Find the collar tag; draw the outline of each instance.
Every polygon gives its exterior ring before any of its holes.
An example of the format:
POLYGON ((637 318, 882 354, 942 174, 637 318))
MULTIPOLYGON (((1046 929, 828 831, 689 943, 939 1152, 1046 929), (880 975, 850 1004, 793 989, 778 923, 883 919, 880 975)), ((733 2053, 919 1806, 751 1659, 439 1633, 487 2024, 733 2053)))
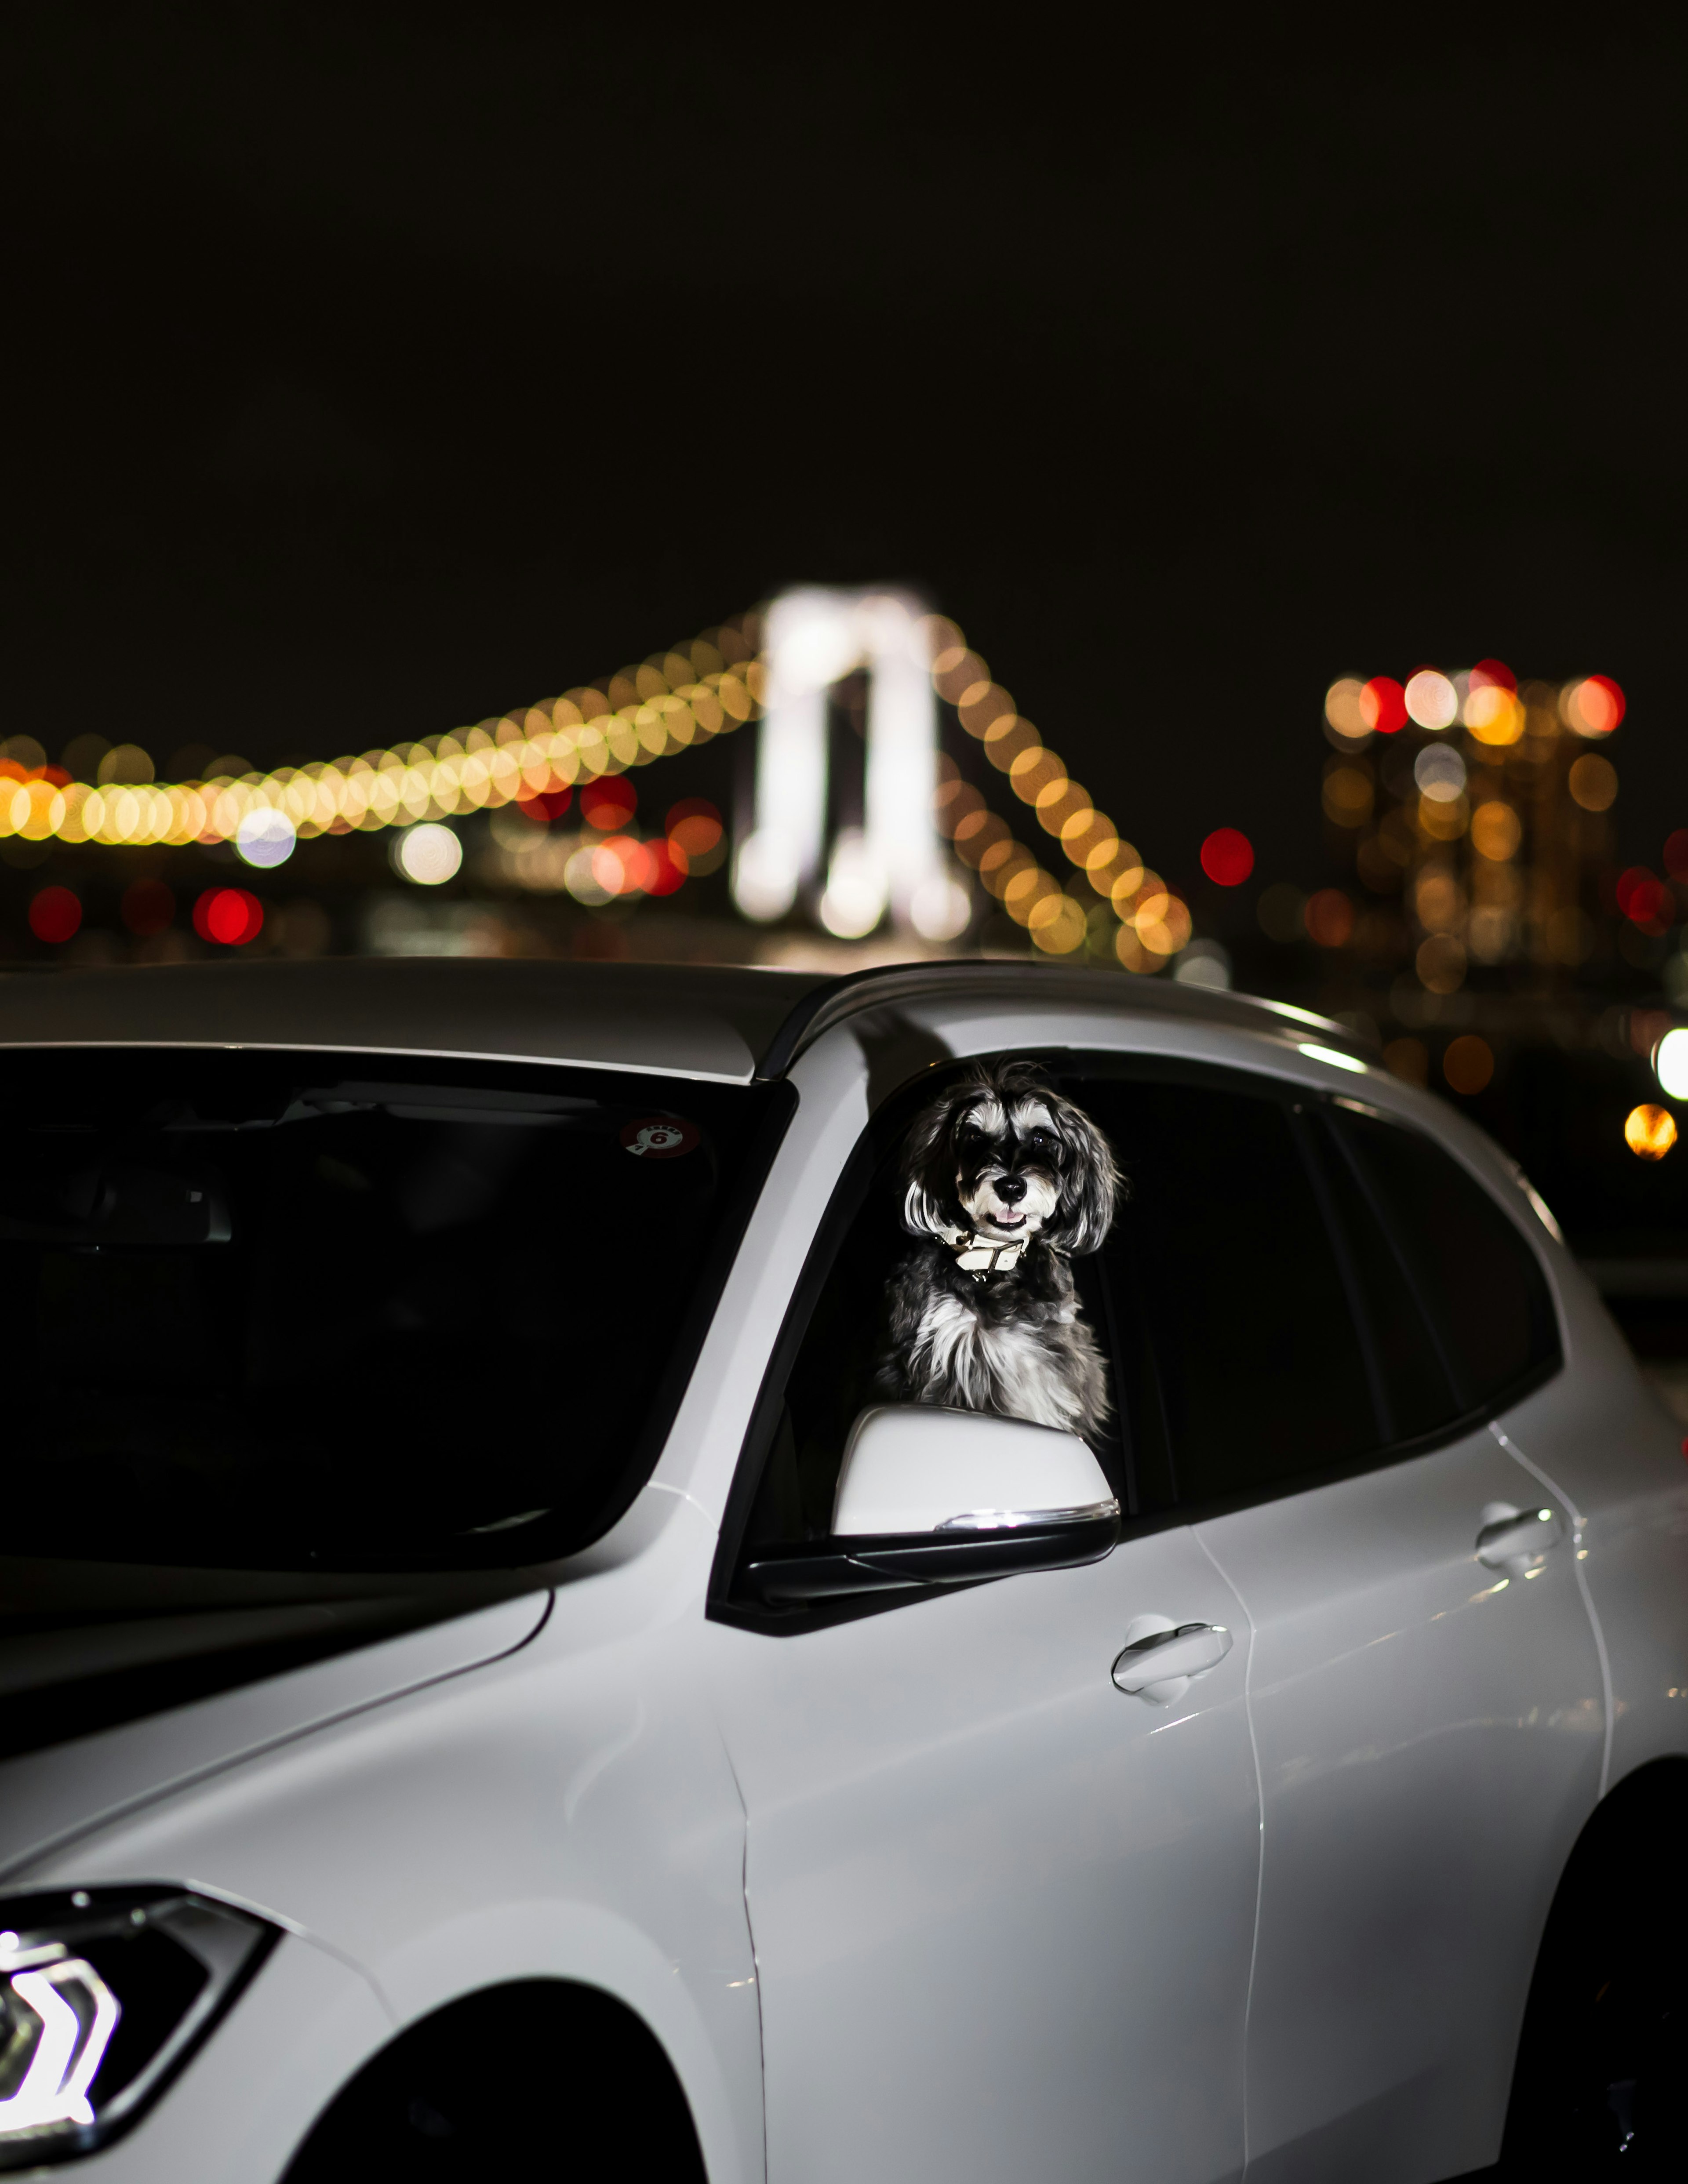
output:
POLYGON ((975 1234, 958 1237, 951 1245, 958 1268, 971 1273, 979 1281, 994 1273, 1010 1272, 1016 1267, 1027 1249, 1028 1240, 1022 1239, 995 1245, 978 1239, 975 1234))

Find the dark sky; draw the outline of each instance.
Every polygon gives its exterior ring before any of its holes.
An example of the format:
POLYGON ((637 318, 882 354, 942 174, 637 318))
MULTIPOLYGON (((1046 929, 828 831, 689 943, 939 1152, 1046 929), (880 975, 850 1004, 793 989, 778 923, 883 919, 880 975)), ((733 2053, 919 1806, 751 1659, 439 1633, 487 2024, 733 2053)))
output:
POLYGON ((1688 815, 1680 661, 1685 493, 1684 34, 1661 15, 1581 10, 1575 36, 1394 10, 1358 43, 1188 10, 1173 31, 1056 10, 954 11, 933 31, 899 13, 314 6, 102 7, 12 4, 0 25, 6 304, 3 733, 214 745, 270 762, 432 733, 608 671, 801 578, 915 581, 958 618, 1032 717, 1156 864, 1184 878, 1208 827, 1240 823, 1261 843, 1262 877, 1318 872, 1318 699, 1330 677, 1500 655, 1524 674, 1614 673, 1632 700, 1618 749, 1624 850, 1643 859, 1688 815))

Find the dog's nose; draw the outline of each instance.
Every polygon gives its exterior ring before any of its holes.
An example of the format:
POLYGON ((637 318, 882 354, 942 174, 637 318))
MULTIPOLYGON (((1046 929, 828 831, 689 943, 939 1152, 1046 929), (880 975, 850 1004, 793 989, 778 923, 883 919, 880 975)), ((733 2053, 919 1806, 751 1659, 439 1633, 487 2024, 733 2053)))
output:
POLYGON ((1028 1187, 1025 1178, 1016 1175, 1007 1175, 998 1179, 994 1185, 996 1195, 1000 1201, 1011 1206, 1017 1203, 1025 1196, 1028 1187))

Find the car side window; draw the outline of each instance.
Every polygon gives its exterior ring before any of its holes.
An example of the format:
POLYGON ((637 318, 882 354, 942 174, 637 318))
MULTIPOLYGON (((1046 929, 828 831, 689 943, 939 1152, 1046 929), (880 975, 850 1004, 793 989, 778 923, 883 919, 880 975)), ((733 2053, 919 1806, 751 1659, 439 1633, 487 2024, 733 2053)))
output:
POLYGON ((1449 1155, 1421 1134, 1348 1107, 1333 1108, 1330 1123, 1357 1178, 1381 1207, 1400 1243, 1404 1273, 1435 1333, 1462 1412, 1494 1406, 1530 1377, 1558 1362, 1557 1319, 1545 1274, 1523 1234, 1485 1190, 1449 1155))
POLYGON ((1131 1190, 1102 1255, 1123 1339, 1146 1329, 1157 1362, 1173 1496, 1181 1504, 1211 1502, 1340 1463, 1379 1448, 1386 1436, 1354 1299, 1319 1195, 1301 1118, 1282 1098, 1199 1084, 1095 1078, 1072 1087, 1111 1139, 1131 1190))
MULTIPOLYGON (((863 1408, 888 1400, 874 1383, 885 1339, 888 1290, 912 1241, 902 1217, 905 1191, 901 1169, 909 1127, 948 1081, 968 1073, 968 1065, 942 1074, 935 1071, 888 1104, 875 1118, 843 1183, 829 1226, 784 1334, 760 1419, 765 1451, 743 1532, 747 1546, 819 1539, 828 1533, 837 1480, 850 1428, 863 1408)), ((1094 1257, 1080 1257, 1071 1264, 1080 1307, 1105 1357, 1111 1417, 1090 1444, 1125 1507, 1136 1507, 1126 1491, 1124 1447, 1145 1410, 1158 1414, 1156 1399, 1143 1393, 1153 1373, 1140 1338, 1125 1368, 1128 1392, 1123 1418, 1115 1380, 1116 1331, 1111 1321, 1111 1302, 1094 1257)), ((1158 1424, 1145 1426, 1145 1470, 1157 1478, 1166 1465, 1155 1449, 1158 1424)))

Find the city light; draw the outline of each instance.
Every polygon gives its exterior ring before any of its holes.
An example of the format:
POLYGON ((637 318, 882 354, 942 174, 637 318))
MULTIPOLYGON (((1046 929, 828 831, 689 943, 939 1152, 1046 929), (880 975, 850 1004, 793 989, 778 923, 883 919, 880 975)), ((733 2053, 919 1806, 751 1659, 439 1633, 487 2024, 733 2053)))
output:
POLYGON ((264 908, 257 898, 242 889, 223 887, 205 890, 196 901, 192 915, 193 929, 202 939, 231 947, 244 946, 257 938, 264 922, 264 908))
POLYGON ((298 834, 293 821, 285 811, 265 806, 248 811, 240 821, 235 836, 236 854, 247 864, 259 869, 271 869, 278 866, 292 855, 298 834))
POLYGON ((29 926, 36 939, 50 944, 59 944, 71 939, 81 927, 82 915, 81 905, 77 895, 67 887, 54 885, 43 888, 31 900, 28 913, 29 926))
POLYGON ((1433 669, 1421 669, 1408 678, 1402 694, 1407 716, 1418 725, 1432 732, 1450 728, 1458 718, 1460 699, 1456 686, 1446 676, 1433 669))
POLYGON ((461 843, 454 829, 435 822, 421 822, 400 829, 393 837, 392 854, 393 865, 402 877, 418 885, 436 886, 449 881, 460 868, 463 854, 461 843))
MULTIPOLYGON (((1624 715, 1624 693, 1609 676, 1591 674, 1564 685, 1520 679, 1506 663, 1491 656, 1459 671, 1420 664, 1400 686, 1390 676, 1344 677, 1328 687, 1323 707, 1327 736, 1337 750, 1326 760, 1320 793, 1323 815, 1351 855, 1362 896, 1323 889, 1304 906, 1304 928, 1323 946, 1358 945, 1378 968, 1391 962, 1429 995, 1455 994, 1474 968, 1525 961, 1553 970, 1580 967, 1600 944, 1600 913, 1613 907, 1611 815, 1618 794, 1618 774, 1607 756, 1587 745, 1611 734, 1624 715), (1393 693, 1400 688, 1403 704, 1396 720, 1393 693)), ((1667 879, 1635 867, 1617 880, 1615 902, 1632 928, 1651 943, 1664 936, 1680 914, 1670 880, 1688 880, 1688 827, 1665 849, 1667 879)), ((1287 926, 1289 898, 1268 890, 1257 912, 1264 931, 1287 926)), ((1626 960, 1642 967, 1633 934, 1626 960)))
POLYGON ((1214 883, 1228 888, 1244 883, 1253 870, 1255 860, 1253 848, 1247 837, 1235 827, 1226 827, 1215 829, 1203 841, 1199 856, 1203 872, 1214 883))
POLYGON ((1641 1104, 1633 1108, 1626 1117, 1624 1128, 1625 1139, 1631 1151, 1645 1160, 1656 1161, 1663 1159, 1676 1142, 1678 1134, 1675 1121, 1668 1109, 1655 1104, 1641 1104))
POLYGON ((1688 1100, 1688 1028, 1677 1028, 1666 1033, 1659 1042, 1654 1058, 1655 1073, 1666 1096, 1677 1100, 1688 1100))

